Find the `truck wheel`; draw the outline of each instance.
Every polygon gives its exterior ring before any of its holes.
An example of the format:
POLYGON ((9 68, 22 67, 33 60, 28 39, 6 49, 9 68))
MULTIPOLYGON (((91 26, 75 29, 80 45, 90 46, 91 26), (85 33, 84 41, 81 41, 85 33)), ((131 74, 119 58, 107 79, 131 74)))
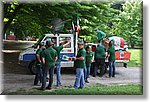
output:
POLYGON ((29 69, 31 73, 35 75, 37 72, 36 65, 36 61, 32 61, 29 65, 29 69))

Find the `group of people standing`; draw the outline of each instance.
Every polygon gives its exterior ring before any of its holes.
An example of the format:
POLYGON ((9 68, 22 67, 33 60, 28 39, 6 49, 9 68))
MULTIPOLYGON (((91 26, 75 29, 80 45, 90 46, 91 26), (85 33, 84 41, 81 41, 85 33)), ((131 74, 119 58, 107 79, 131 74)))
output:
MULTIPOLYGON (((84 41, 78 41, 78 48, 77 57, 76 55, 73 59, 75 64, 76 72, 76 77, 75 81, 74 86, 75 89, 82 88, 80 89, 84 88, 85 81, 86 83, 90 83, 88 79, 90 75, 91 64, 94 62, 95 62, 94 72, 93 76, 96 77, 97 75, 97 69, 100 69, 100 77, 103 77, 105 66, 105 59, 108 58, 109 62, 109 77, 115 77, 115 49, 113 43, 115 42, 111 41, 109 43, 109 48, 106 49, 101 40, 103 40, 103 37, 106 37, 99 35, 102 33, 97 33, 99 42, 95 52, 92 52, 91 47, 91 46, 85 44, 84 41), (107 53, 106 55, 106 51, 107 49, 107 53)), ((70 41, 69 41, 63 45, 59 46, 55 46, 50 40, 46 41, 46 49, 43 42, 39 44, 39 48, 36 52, 36 59, 37 65, 36 63, 37 70, 37 74, 35 75, 34 84, 34 85, 38 85, 40 83, 42 84, 40 89, 42 90, 49 89, 49 90, 52 88, 54 72, 55 66, 56 68, 57 81, 56 85, 59 86, 57 87, 62 86, 61 81, 61 64, 60 53, 63 48, 69 44, 70 44, 70 41), (47 78, 49 82, 48 86, 46 86, 47 78), (49 78, 46 77, 49 73, 49 78)))
POLYGON ((46 48, 44 44, 45 43, 41 43, 39 44, 39 48, 36 52, 36 60, 37 74, 35 75, 34 84, 35 85, 39 85, 39 83, 42 83, 41 88, 39 89, 43 90, 47 89, 51 90, 51 89, 53 82, 54 70, 56 66, 57 83, 56 84, 58 87, 61 86, 61 66, 60 61, 61 63, 60 56, 60 52, 63 48, 69 44, 70 44, 70 41, 69 41, 63 45, 59 46, 55 46, 54 43, 53 44, 51 40, 47 40, 49 41, 46 41, 46 48), (47 78, 49 83, 47 87, 46 86, 47 78), (49 75, 49 78, 46 76, 49 75))
POLYGON ((93 77, 96 77, 97 75, 97 70, 100 69, 100 77, 103 77, 104 73, 105 65, 105 60, 108 59, 109 63, 109 74, 108 78, 115 77, 115 59, 116 61, 115 53, 114 42, 113 40, 109 41, 109 46, 107 49, 103 44, 103 42, 106 37, 106 35, 105 33, 101 31, 97 31, 98 43, 97 48, 96 46, 96 51, 94 52, 91 51, 91 46, 85 45, 86 44, 82 41, 79 41, 78 43, 78 47, 79 49, 77 53, 77 55, 74 59, 75 61, 76 73, 76 77, 75 81, 74 86, 75 89, 82 88, 80 89, 84 88, 84 82, 89 83, 88 79, 90 74, 90 69, 93 62, 95 62, 93 77))
POLYGON ((95 65, 93 69, 94 69, 93 77, 96 77, 97 75, 97 70, 100 69, 100 72, 99 77, 103 77, 104 73, 105 65, 105 60, 108 59, 109 63, 109 74, 108 78, 115 77, 115 49, 113 45, 114 42, 112 41, 109 42, 109 48, 107 49, 105 47, 102 43, 99 43, 97 47, 95 52, 92 52, 91 50, 91 46, 86 46, 85 47, 84 42, 80 41, 82 42, 78 42, 78 45, 79 49, 77 55, 74 60, 75 60, 76 74, 76 78, 74 86, 75 89, 81 88, 81 90, 84 86, 84 82, 89 83, 88 79, 90 74, 90 69, 93 62, 95 63, 95 65), (107 50, 107 54, 106 51, 107 50))

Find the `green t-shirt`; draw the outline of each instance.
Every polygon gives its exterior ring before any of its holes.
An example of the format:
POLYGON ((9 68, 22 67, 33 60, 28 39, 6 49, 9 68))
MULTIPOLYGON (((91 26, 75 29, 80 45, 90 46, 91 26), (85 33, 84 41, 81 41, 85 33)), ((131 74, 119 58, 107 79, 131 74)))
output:
POLYGON ((45 65, 49 67, 51 67, 55 65, 55 58, 57 55, 56 49, 55 51, 53 48, 48 48, 45 50, 44 51, 42 55, 43 58, 45 58, 45 65))
POLYGON ((84 68, 85 66, 85 62, 86 52, 84 48, 80 49, 79 50, 76 57, 79 58, 80 57, 84 57, 84 60, 76 60, 75 65, 76 68, 84 68))
POLYGON ((89 67, 90 66, 93 55, 93 52, 86 52, 86 66, 89 67))
POLYGON ((115 61, 115 59, 116 61, 115 50, 114 46, 110 46, 108 49, 108 54, 110 54, 110 57, 107 59, 110 61, 115 61))
POLYGON ((60 55, 61 50, 63 49, 63 45, 59 46, 56 46, 52 47, 56 50, 58 57, 58 58, 57 62, 61 62, 60 55))
MULTIPOLYGON (((40 57, 41 60, 42 58, 42 54, 44 50, 41 48, 40 48, 36 51, 36 55, 37 53, 40 57)), ((40 63, 37 58, 36 56, 37 64, 41 64, 40 63)))
POLYGON ((95 55, 95 60, 99 58, 101 59, 105 59, 105 47, 103 46, 99 46, 96 48, 95 55))
POLYGON ((99 39, 101 43, 104 36, 105 33, 101 31, 99 31, 97 35, 98 39, 98 41, 99 39))

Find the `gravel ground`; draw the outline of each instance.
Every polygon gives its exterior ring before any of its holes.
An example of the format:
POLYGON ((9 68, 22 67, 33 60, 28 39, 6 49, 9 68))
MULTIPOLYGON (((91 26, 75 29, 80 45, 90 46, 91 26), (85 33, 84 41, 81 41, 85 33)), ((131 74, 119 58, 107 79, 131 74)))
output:
MULTIPOLYGON (((108 76, 107 74, 102 77, 94 77, 90 76, 89 81, 91 83, 86 83, 85 85, 86 87, 91 86, 93 86, 99 83, 99 84, 108 85, 119 85, 136 84, 142 84, 142 81, 141 68, 129 68, 127 69, 118 67, 116 73, 117 71, 116 77, 114 78, 109 78, 105 77, 108 76)), ((4 76, 4 85, 3 83, 4 89, 4 93, 6 93, 13 92, 17 90, 22 89, 28 90, 35 87, 41 87, 39 86, 35 86, 33 85, 34 75, 17 74, 7 73, 9 74, 3 74, 4 76)), ((73 86, 75 79, 75 74, 62 74, 61 81, 62 79, 62 85, 65 86, 73 86)), ((53 87, 55 87, 56 83, 56 75, 54 75, 54 80, 53 87)))

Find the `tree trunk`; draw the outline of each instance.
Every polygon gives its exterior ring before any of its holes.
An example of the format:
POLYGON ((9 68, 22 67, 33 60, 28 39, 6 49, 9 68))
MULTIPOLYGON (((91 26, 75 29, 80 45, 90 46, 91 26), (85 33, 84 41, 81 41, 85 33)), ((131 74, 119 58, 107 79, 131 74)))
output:
MULTIPOLYGON (((18 5, 14 11, 9 17, 10 17, 7 23, 5 25, 4 23, 3 35, 5 35, 6 31, 10 26, 13 20, 19 11, 23 6, 23 4, 19 4, 21 5, 18 5)), ((8 7, 9 6, 6 6, 7 8, 4 9, 8 9, 8 7)), ((5 15, 4 14, 4 16, 5 16, 5 15)))
POLYGON ((131 43, 131 48, 134 49, 134 45, 135 44, 131 43))

